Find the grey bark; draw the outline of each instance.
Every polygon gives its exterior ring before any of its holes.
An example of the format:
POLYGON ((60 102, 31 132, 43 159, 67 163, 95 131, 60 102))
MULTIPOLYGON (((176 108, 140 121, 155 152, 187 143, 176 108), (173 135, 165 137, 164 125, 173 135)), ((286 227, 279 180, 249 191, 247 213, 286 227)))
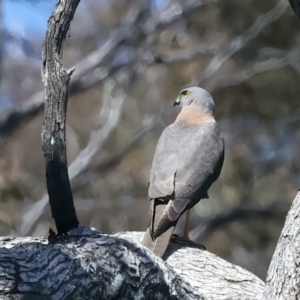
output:
POLYGON ((52 213, 59 234, 62 234, 79 225, 74 206, 67 165, 66 148, 66 117, 68 97, 68 87, 71 75, 75 69, 67 70, 62 66, 62 59, 63 43, 65 39, 75 12, 80 0, 58 0, 56 5, 48 21, 48 26, 42 55, 43 59, 42 76, 45 89, 45 105, 44 118, 42 132, 42 141, 44 154, 46 162, 47 189, 52 213))
POLYGON ((300 261, 300 219, 299 215, 300 211, 300 192, 298 192, 294 200, 286 219, 285 224, 280 237, 275 251, 267 274, 266 285, 264 295, 265 299, 287 299, 292 300, 300 298, 300 271, 299 267, 300 261))
POLYGON ((114 235, 106 235, 87 228, 80 227, 69 232, 69 236, 60 237, 53 245, 48 243, 46 238, 24 238, 6 237, 0 239, 0 291, 1 299, 166 299, 256 299, 257 295, 263 292, 264 284, 259 278, 242 268, 234 265, 206 251, 171 243, 165 257, 166 263, 139 243, 144 233, 138 232, 118 233, 114 235))

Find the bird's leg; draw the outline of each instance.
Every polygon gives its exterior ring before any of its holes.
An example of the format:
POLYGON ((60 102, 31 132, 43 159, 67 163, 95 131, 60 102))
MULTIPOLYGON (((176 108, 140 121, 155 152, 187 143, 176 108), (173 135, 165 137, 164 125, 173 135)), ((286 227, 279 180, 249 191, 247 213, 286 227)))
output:
POLYGON ((185 227, 183 236, 181 237, 184 239, 190 240, 189 239, 189 230, 190 214, 190 210, 187 210, 186 215, 185 227))
POLYGON ((186 213, 186 217, 184 233, 182 237, 178 236, 179 235, 174 235, 172 236, 172 240, 175 241, 188 244, 191 246, 193 246, 199 248, 203 250, 206 250, 205 246, 201 244, 199 244, 189 239, 189 230, 190 214, 190 210, 187 210, 186 213))

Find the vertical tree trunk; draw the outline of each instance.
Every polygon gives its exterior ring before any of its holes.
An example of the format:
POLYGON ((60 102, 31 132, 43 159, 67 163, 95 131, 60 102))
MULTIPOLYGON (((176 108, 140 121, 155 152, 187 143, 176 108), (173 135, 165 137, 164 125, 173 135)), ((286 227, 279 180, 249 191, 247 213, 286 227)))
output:
POLYGON ((46 166, 47 188, 53 217, 55 220, 58 234, 62 234, 75 227, 79 224, 75 211, 68 173, 66 151, 66 117, 68 97, 68 87, 71 75, 75 69, 66 70, 62 64, 62 57, 63 43, 69 28, 70 24, 80 0, 58 0, 51 16, 48 21, 48 27, 44 44, 42 74, 45 90, 45 103, 44 118, 42 130, 42 141, 44 154, 46 162, 46 166))
POLYGON ((286 219, 285 224, 275 250, 267 275, 265 292, 264 293, 264 299, 282 299, 295 300, 300 298, 300 271, 299 267, 300 261, 300 219, 299 215, 300 209, 300 193, 299 191, 294 200, 286 219))

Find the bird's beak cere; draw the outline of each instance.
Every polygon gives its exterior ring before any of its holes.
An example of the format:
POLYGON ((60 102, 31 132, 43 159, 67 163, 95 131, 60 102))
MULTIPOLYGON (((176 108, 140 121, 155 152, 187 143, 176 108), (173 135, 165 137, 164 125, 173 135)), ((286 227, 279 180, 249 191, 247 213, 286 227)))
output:
POLYGON ((175 101, 174 102, 173 106, 175 107, 176 105, 180 105, 181 100, 180 97, 177 97, 175 101))

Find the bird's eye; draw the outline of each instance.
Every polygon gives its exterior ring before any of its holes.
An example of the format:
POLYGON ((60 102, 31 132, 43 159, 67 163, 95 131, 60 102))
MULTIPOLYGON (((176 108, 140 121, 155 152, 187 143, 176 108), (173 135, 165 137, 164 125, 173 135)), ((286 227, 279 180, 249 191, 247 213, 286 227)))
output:
POLYGON ((189 91, 187 90, 185 90, 181 92, 181 94, 182 96, 187 97, 189 95, 189 91))

